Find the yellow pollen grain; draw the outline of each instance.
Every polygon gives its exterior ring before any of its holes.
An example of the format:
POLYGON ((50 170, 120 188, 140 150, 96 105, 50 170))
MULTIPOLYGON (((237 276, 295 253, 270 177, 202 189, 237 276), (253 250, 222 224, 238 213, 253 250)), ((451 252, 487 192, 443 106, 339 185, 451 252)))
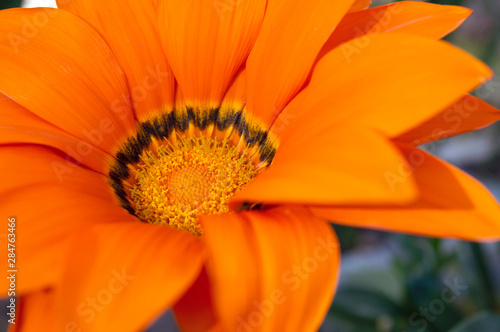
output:
POLYGON ((254 178, 258 171, 245 152, 231 145, 226 141, 221 142, 212 138, 192 137, 180 137, 175 143, 162 144, 154 151, 147 151, 141 162, 135 170, 136 183, 131 192, 131 197, 135 204, 136 215, 143 220, 153 224, 168 225, 172 227, 188 231, 198 236, 204 232, 197 220, 198 216, 204 214, 220 214, 230 212, 228 204, 232 196, 240 190, 254 178))

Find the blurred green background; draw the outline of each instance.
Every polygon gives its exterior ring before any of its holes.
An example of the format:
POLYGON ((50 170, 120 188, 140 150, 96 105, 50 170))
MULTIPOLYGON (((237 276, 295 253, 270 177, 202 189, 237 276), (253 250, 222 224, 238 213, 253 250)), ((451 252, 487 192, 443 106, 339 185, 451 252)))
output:
POLYGON ((0 1, 0 9, 5 9, 13 7, 17 7, 20 6, 21 2, 22 1, 14 0, 4 0, 0 1))
MULTIPOLYGON (((320 332, 500 332, 500 243, 477 244, 452 240, 443 240, 395 234, 338 226, 334 226, 339 236, 343 253, 341 279, 336 297, 320 332)), ((500 143, 500 124, 482 130, 441 141, 429 148, 431 152, 469 172, 485 183, 496 196, 500 199, 500 143)), ((474 9, 473 15, 455 32, 446 39, 486 62, 495 72, 500 73, 500 0, 435 0, 430 2, 441 4, 459 5, 474 9)), ((476 91, 475 95, 500 108, 500 76, 476 91)), ((171 314, 166 314, 149 331, 176 331, 171 314)), ((52 0, 28 0, 25 5, 51 5, 52 0)), ((1 0, 0 8, 19 6, 21 2, 1 0)), ((374 6, 395 2, 387 0, 374 0, 374 6)))

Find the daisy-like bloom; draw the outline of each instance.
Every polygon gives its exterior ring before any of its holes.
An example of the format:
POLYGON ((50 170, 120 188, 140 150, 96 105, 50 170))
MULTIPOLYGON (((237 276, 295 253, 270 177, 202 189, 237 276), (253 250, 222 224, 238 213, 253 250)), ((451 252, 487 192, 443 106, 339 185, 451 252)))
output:
MULTIPOLYGON (((2 216, 16 219, 16 294, 20 295, 15 327, 21 331, 136 331, 144 328, 163 311, 171 307, 182 331, 315 331, 321 323, 334 294, 339 271, 339 246, 329 222, 422 235, 491 241, 500 237, 500 210, 498 204, 482 186, 466 174, 416 147, 420 144, 480 128, 500 119, 499 111, 467 93, 489 79, 492 72, 479 61, 439 39, 456 28, 471 13, 468 9, 407 1, 366 10, 370 0, 154 0, 134 1, 60 0, 58 9, 13 9, 0 12, 0 102, 1 206, 2 216)), ((9 290, 9 279, 2 278, 2 292, 9 290)), ((7 237, 7 224, 1 232, 7 237)))

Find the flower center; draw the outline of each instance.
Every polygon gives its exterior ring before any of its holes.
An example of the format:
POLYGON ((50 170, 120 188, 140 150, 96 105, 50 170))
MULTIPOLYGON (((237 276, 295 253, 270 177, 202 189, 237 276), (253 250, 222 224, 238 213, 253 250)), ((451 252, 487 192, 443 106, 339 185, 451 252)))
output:
MULTIPOLYGON (((248 119, 244 109, 226 107, 202 109, 185 106, 180 106, 176 109, 158 115, 138 124, 136 133, 126 138, 118 148, 109 166, 109 183, 115 194, 119 205, 144 222, 169 226, 188 231, 198 236, 203 233, 197 217, 204 214, 232 213, 228 204, 233 195, 243 188, 261 171, 271 164, 279 143, 275 135, 267 131, 259 121, 252 118, 248 119)), ((243 208, 258 206, 258 202, 244 202, 243 208)))
POLYGON ((180 137, 176 142, 160 146, 154 151, 148 151, 134 170, 136 183, 131 192, 131 198, 135 204, 136 215, 143 220, 155 224, 167 225, 188 231, 196 235, 202 235, 202 230, 197 220, 198 215, 209 214, 218 214, 230 212, 228 204, 232 196, 252 180, 258 173, 256 166, 252 163, 246 151, 242 151, 231 145, 226 141, 221 142, 213 138, 192 138, 180 137))

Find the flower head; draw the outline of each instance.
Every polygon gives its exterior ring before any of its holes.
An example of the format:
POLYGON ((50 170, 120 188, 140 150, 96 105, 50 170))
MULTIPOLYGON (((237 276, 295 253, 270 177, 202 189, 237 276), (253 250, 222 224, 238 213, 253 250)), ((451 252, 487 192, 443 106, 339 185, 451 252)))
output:
POLYGON ((0 92, 2 175, 2 213, 16 216, 20 278, 18 289, 23 304, 19 318, 21 330, 38 329, 43 323, 47 330, 132 331, 143 329, 163 310, 172 307, 182 331, 314 331, 319 326, 334 295, 339 269, 339 246, 329 222, 417 234, 478 240, 500 238, 500 207, 487 191, 471 177, 415 146, 485 126, 499 119, 500 112, 468 93, 491 76, 490 69, 472 57, 439 39, 459 26, 471 11, 458 7, 405 2, 367 9, 371 1, 361 0, 227 0, 177 0, 135 1, 59 0, 59 9, 14 9, 0 12, 0 92))

